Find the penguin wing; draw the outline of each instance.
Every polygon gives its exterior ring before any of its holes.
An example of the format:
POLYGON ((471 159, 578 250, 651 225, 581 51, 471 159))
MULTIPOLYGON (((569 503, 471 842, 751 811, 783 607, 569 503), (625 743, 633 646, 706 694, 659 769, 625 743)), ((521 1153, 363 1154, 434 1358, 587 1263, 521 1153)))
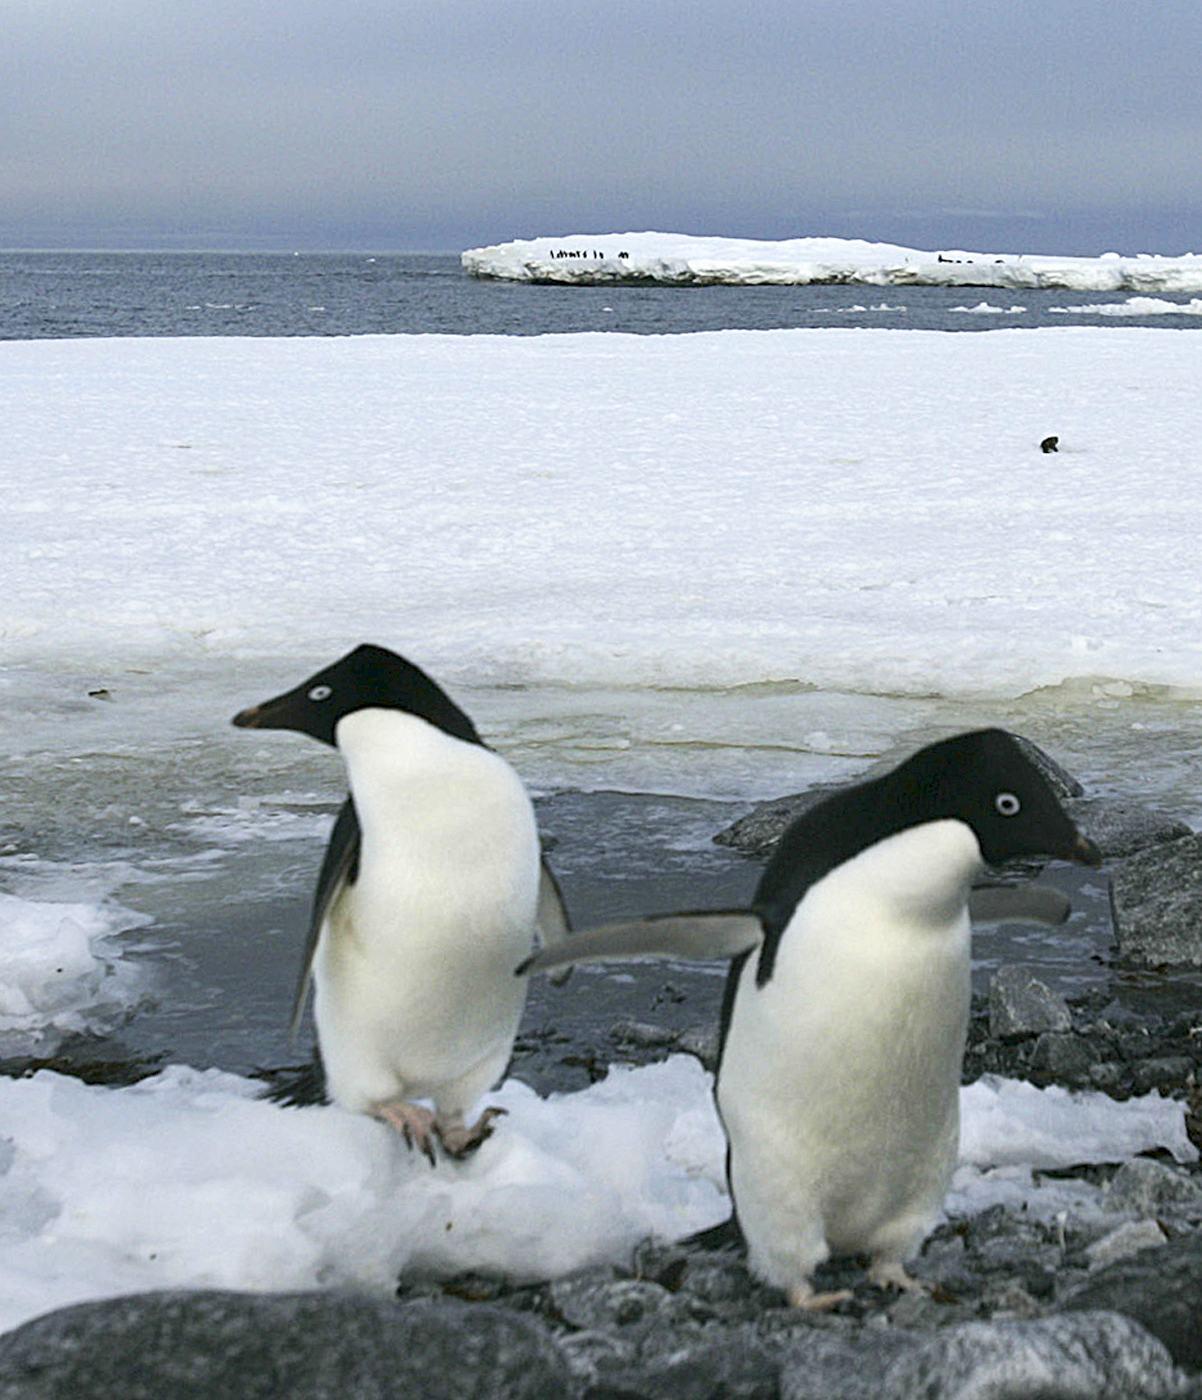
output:
POLYGON ((702 911, 652 916, 608 924, 574 935, 569 943, 543 951, 522 963, 516 972, 520 975, 584 961, 625 960, 646 957, 667 957, 694 960, 732 958, 759 945, 764 932, 760 917, 752 911, 745 910, 702 911))
POLYGON ((1020 886, 989 886, 973 889, 970 893, 968 903, 970 919, 974 922, 1036 922, 1055 926, 1064 923, 1071 911, 1071 901, 1060 891, 1048 885, 1033 883, 1020 886))
MULTIPOLYGON (((542 950, 548 952, 562 947, 571 930, 571 924, 558 882, 544 857, 540 862, 540 874, 536 920, 540 934, 542 950)), ((571 970, 570 964, 549 979, 556 985, 562 985, 568 980, 571 970)))
POLYGON ((290 1036, 294 1037, 302 1019, 313 969, 313 963, 322 928, 331 905, 345 884, 354 882, 357 877, 361 838, 361 832, 353 800, 349 795, 338 813, 324 856, 313 901, 307 937, 290 1020, 290 1036))

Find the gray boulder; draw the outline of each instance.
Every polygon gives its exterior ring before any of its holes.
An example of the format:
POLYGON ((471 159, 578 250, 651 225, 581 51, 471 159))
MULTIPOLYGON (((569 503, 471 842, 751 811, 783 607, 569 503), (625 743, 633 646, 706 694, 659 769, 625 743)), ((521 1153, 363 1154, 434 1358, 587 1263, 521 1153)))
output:
POLYGON ((731 847, 745 855, 766 860, 773 852, 782 834, 797 817, 840 789, 839 785, 822 784, 801 793, 787 795, 758 804, 752 811, 715 835, 714 840, 717 844, 731 847))
POLYGON ((1072 1029, 1071 1015, 1066 1001, 1039 979, 1034 969, 1023 965, 1003 965, 992 978, 989 993, 989 1030, 992 1037, 1002 1039, 1023 1037, 1046 1032, 1063 1032, 1072 1029))
POLYGON ((781 1385, 781 1400, 881 1400, 1044 1400, 1155 1400, 1182 1395, 1187 1384, 1163 1345, 1132 1321, 1115 1313, 1093 1312, 1014 1322, 973 1322, 945 1328, 930 1334, 864 1332, 855 1346, 824 1337, 801 1340, 786 1358, 781 1385))
POLYGON ((1145 1250, 1102 1269, 1066 1297, 1062 1306, 1069 1310, 1111 1309, 1135 1320, 1162 1342, 1179 1365, 1191 1371, 1202 1371, 1202 1236, 1196 1233, 1182 1236, 1160 1247, 1145 1250))
POLYGON ((1113 873, 1111 887, 1112 910, 1120 960, 1139 965, 1168 964, 1202 966, 1202 836, 1192 835, 1142 851, 1120 863, 1113 873))
POLYGON ((532 1321, 500 1308, 443 1299, 404 1304, 349 1294, 315 1293, 267 1294, 203 1291, 140 1294, 70 1307, 34 1320, 0 1338, 0 1400, 210 1400, 219 1395, 245 1400, 347 1400, 382 1400, 419 1395, 424 1400, 535 1397, 570 1394, 571 1378, 567 1363, 549 1334, 532 1321))
POLYGON ((1143 850, 1177 840, 1193 834, 1191 828, 1181 820, 1160 813, 1127 799, 1096 797, 1071 799, 1065 802, 1065 809, 1085 835, 1095 843, 1105 859, 1121 859, 1143 850))
POLYGON ((1133 1158, 1122 1165, 1109 1182, 1104 1195, 1104 1206, 1108 1210, 1148 1217, 1179 1215, 1189 1218, 1202 1218, 1202 1180, 1188 1172, 1148 1158, 1133 1158))

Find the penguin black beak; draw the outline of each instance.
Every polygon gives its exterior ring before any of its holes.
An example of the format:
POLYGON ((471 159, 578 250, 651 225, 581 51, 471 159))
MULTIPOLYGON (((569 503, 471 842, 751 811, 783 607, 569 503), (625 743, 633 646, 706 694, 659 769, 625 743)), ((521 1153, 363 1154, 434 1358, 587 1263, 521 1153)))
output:
POLYGON ((1078 832, 1076 840, 1066 857, 1073 861, 1094 867, 1102 866, 1103 860, 1101 852, 1095 843, 1078 832))
POLYGON ((232 719, 232 724, 238 727, 247 728, 257 728, 261 726, 262 720, 262 706, 255 705, 238 712, 232 719))

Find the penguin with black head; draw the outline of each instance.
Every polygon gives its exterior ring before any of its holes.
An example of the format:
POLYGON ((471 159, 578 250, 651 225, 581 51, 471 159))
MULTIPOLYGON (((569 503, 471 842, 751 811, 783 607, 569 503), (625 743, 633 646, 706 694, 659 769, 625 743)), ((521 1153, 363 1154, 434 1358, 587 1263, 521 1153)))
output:
MULTIPOLYGON (((994 729, 966 733, 929 745, 884 776, 838 792, 804 813, 787 829, 762 877, 749 909, 673 915, 582 933, 568 949, 547 951, 528 963, 537 970, 588 958, 613 959, 646 953, 733 957, 724 999, 716 1098, 728 1142, 728 1178, 752 1273, 785 1291, 794 1305, 815 1309, 833 1306, 849 1294, 814 1292, 812 1271, 831 1254, 867 1254, 871 1282, 907 1289, 918 1287, 904 1269, 937 1218, 955 1166, 959 1139, 959 1087, 970 1002, 970 889, 986 865, 1037 854, 1097 865, 1098 850, 1078 832, 1045 779, 1011 734, 994 729)), ((991 892, 989 916, 1062 920, 1068 903, 1054 892, 1036 887, 1027 906, 1022 893, 991 892)))
POLYGON ((548 946, 567 934, 567 918, 555 881, 542 859, 532 806, 521 781, 510 765, 485 745, 466 713, 419 667, 386 648, 364 644, 274 699, 241 711, 232 722, 243 728, 296 730, 337 748, 346 762, 350 791, 335 823, 319 876, 293 1015, 294 1031, 303 1013, 310 980, 315 987, 314 1012, 328 1091, 336 1104, 389 1122, 433 1162, 435 1139, 449 1156, 465 1156, 489 1135, 497 1110, 489 1109, 471 1126, 466 1115, 508 1066, 526 989, 512 975, 514 963, 531 952, 537 929, 548 946))

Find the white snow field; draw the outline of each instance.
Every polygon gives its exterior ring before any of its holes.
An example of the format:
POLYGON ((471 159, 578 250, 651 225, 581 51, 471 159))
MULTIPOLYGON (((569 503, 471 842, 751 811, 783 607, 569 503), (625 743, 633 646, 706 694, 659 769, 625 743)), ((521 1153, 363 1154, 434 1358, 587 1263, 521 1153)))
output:
MULTIPOLYGON (((145 1289, 210 1286, 258 1290, 359 1286, 389 1294, 398 1276, 444 1276, 468 1270, 520 1279, 551 1278, 597 1262, 621 1262, 646 1234, 676 1239, 725 1219, 724 1146, 706 1073, 690 1056, 638 1069, 617 1068, 592 1088, 543 1100, 514 1080, 489 1098, 509 1110, 491 1140, 464 1164, 442 1161, 433 1169, 385 1125, 330 1107, 283 1109, 255 1097, 261 1086, 237 1076, 176 1066, 129 1089, 104 1090, 44 1070, 26 1080, 0 1080, 0 1330, 70 1302, 145 1289)), ((957 1213, 973 1213, 1000 1199, 1023 1200, 1036 1213, 1090 1216, 1101 1209, 1101 1192, 1078 1182, 1036 1182, 1028 1166, 1063 1167, 1162 1146, 1184 1162, 1195 1155, 1184 1133, 1182 1105, 1152 1095, 1120 1105, 1098 1094, 1068 1095, 995 1079, 963 1091, 967 1153, 952 1200, 957 1213)))
POLYGON ((468 249, 460 256, 464 269, 472 275, 513 280, 591 284, 619 281, 640 281, 678 285, 738 284, 743 285, 833 283, 884 285, 988 286, 1006 288, 1060 288, 1084 291, 1190 292, 1202 290, 1202 256, 1193 253, 1171 257, 1146 254, 1079 257, 954 250, 929 251, 870 241, 812 237, 770 242, 650 232, 557 235, 468 249))
POLYGON ((10 666, 215 668, 271 656, 305 668, 366 637, 406 650, 448 684, 590 688, 730 687, 786 682, 872 694, 1013 695, 1083 677, 1191 689, 1202 685, 1202 574, 1190 567, 1202 524, 1194 444, 1202 435, 1202 338, 1169 329, 1071 327, 975 335, 842 328, 662 336, 243 338, 42 341, 0 343, 0 472, 10 486, 0 518, 0 639, 10 666), (1049 433, 1060 436, 1059 456, 1037 450, 1049 433))

